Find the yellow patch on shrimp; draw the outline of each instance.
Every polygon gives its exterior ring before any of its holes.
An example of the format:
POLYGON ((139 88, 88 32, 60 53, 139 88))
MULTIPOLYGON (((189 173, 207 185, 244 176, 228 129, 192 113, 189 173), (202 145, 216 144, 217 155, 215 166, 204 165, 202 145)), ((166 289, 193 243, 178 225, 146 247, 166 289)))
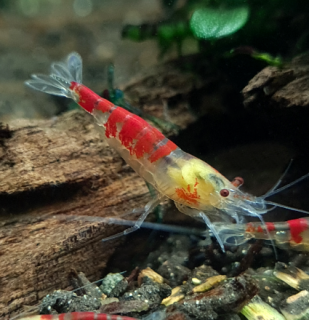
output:
POLYGON ((202 161, 198 159, 193 159, 188 161, 187 161, 182 164, 178 163, 181 168, 169 167, 168 170, 168 174, 175 182, 175 192, 181 201, 180 202, 190 205, 198 206, 199 203, 205 205, 210 204, 212 196, 215 191, 215 189, 213 185, 209 179, 209 174, 214 174, 214 169, 202 161))

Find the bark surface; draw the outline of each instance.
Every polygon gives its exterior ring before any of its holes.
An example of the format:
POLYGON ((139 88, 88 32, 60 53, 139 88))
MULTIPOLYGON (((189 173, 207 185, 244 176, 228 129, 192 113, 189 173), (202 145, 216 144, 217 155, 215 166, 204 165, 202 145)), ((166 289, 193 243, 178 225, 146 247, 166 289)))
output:
POLYGON ((73 111, 48 121, 37 121, 21 120, 6 126, 2 126, 0 132, 0 193, 1 203, 0 228, 0 318, 20 312, 22 306, 35 304, 45 295, 55 289, 68 288, 70 271, 83 271, 90 280, 99 279, 110 256, 120 240, 105 242, 100 240, 119 231, 119 227, 105 224, 101 222, 91 222, 79 216, 96 216, 101 217, 118 216, 131 209, 143 207, 149 198, 148 190, 143 180, 129 168, 119 156, 103 140, 91 117, 80 111, 73 111))
POLYGON ((247 107, 257 108, 278 107, 309 107, 309 54, 307 53, 294 58, 290 63, 285 65, 282 69, 275 67, 266 67, 253 78, 243 90, 242 93, 244 97, 244 105, 247 107))

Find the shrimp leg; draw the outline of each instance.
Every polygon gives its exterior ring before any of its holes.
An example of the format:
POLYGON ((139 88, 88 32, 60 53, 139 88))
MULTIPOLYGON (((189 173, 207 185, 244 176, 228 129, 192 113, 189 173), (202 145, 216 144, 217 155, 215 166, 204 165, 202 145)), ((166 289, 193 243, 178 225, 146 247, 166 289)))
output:
POLYGON ((224 245, 222 240, 220 236, 216 230, 213 224, 209 219, 207 215, 202 211, 197 210, 183 205, 176 202, 175 203, 175 204, 178 210, 183 213, 187 215, 191 216, 200 220, 201 219, 204 221, 207 226, 212 232, 213 235, 217 240, 220 245, 222 252, 225 252, 224 245))
POLYGON ((122 232, 116 234, 106 238, 102 239, 103 242, 114 239, 133 232, 139 229, 142 224, 147 217, 150 212, 158 205, 159 205, 164 195, 158 194, 155 198, 149 201, 145 206, 141 215, 135 222, 133 226, 127 229, 122 232))
POLYGON ((221 239, 221 238, 216 230, 215 226, 213 224, 209 219, 205 213, 201 212, 198 213, 198 214, 203 220, 207 226, 211 231, 214 236, 217 240, 220 246, 223 253, 225 253, 224 245, 221 239))
POLYGON ((255 213, 253 214, 252 212, 251 216, 256 217, 260 220, 262 225, 269 240, 270 241, 273 248, 274 253, 277 260, 278 260, 278 253, 276 248, 275 245, 274 241, 270 234, 270 233, 262 216, 263 215, 257 214, 259 213, 255 213))

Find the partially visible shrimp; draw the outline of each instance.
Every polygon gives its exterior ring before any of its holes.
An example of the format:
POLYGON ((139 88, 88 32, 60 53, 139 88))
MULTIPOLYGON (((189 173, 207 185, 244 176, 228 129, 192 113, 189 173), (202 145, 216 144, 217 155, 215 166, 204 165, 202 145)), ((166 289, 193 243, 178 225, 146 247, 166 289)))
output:
POLYGON ((217 233, 225 245, 240 245, 252 239, 262 239, 267 240, 272 239, 278 247, 291 249, 299 251, 309 251, 309 218, 298 218, 300 219, 295 219, 284 222, 266 222, 265 225, 258 222, 252 222, 245 224, 229 224, 218 222, 214 222, 213 225, 217 233))
POLYGON ((23 320, 137 320, 136 318, 126 317, 127 316, 111 315, 102 313, 88 312, 74 312, 70 313, 67 313, 55 315, 38 315, 26 316, 18 319, 23 320))
POLYGON ((231 182, 205 162, 183 151, 156 129, 141 118, 99 96, 82 84, 82 58, 76 53, 71 53, 64 62, 52 63, 50 76, 40 75, 33 75, 31 80, 25 82, 29 86, 37 90, 51 94, 71 98, 95 118, 110 146, 116 149, 126 162, 143 178, 149 183, 153 185, 158 192, 158 196, 146 205, 143 212, 134 226, 121 233, 109 237, 103 240, 112 239, 124 234, 132 232, 139 228, 149 213, 160 203, 161 199, 165 196, 173 200, 180 211, 197 219, 204 221, 211 230, 224 252, 224 244, 209 218, 213 217, 230 221, 232 217, 238 223, 242 222, 245 216, 251 216, 259 218, 269 237, 269 232, 263 220, 262 215, 277 206, 301 212, 308 212, 280 205, 273 202, 265 201, 266 198, 293 185, 309 175, 306 175, 296 181, 278 189, 277 188, 281 180, 265 196, 257 197, 240 191, 239 187, 243 182, 242 178, 238 178, 231 182), (266 207, 271 204, 271 208, 266 207))

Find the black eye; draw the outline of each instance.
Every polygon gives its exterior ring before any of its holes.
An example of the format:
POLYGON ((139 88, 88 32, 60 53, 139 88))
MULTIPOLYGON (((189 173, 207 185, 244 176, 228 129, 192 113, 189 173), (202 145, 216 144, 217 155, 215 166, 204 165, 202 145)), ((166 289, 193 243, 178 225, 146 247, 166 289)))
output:
POLYGON ((223 197, 227 197, 229 195, 229 191, 227 189, 223 189, 220 191, 220 195, 223 197))

